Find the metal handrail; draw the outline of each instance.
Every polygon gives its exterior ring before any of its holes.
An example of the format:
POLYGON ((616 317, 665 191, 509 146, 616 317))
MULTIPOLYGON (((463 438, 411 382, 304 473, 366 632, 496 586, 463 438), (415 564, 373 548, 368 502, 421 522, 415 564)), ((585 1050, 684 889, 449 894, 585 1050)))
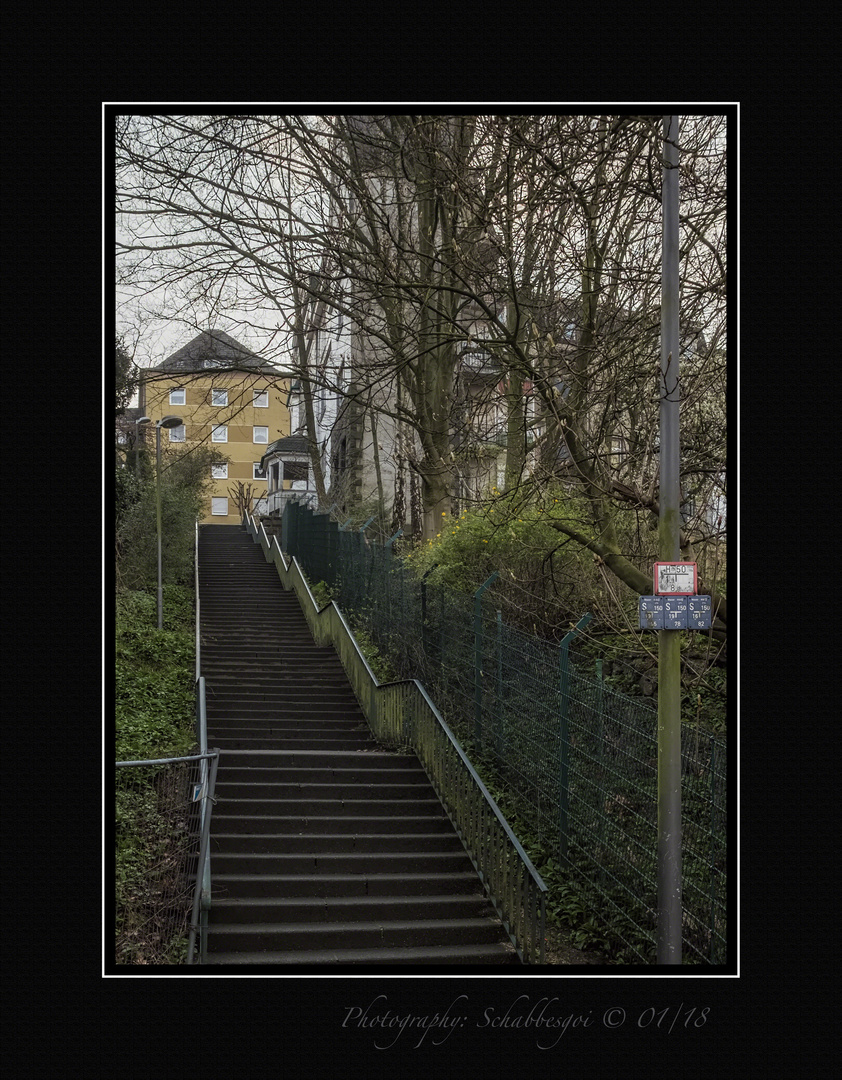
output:
POLYGON ((121 761, 115 762, 115 767, 119 768, 124 767, 167 765, 192 761, 198 761, 204 759, 210 759, 219 754, 219 749, 216 749, 203 753, 191 755, 154 759, 150 759, 127 761, 121 761))
POLYGON ((196 518, 195 529, 194 556, 194 584, 195 606, 195 678, 198 682, 201 673, 200 652, 200 602, 199 579, 198 541, 199 535, 199 522, 196 518))
POLYGON ((200 761, 201 777, 199 791, 194 800, 201 798, 200 848, 189 930, 187 964, 193 964, 196 934, 200 935, 200 963, 204 961, 206 953, 206 930, 210 891, 210 858, 209 841, 212 807, 215 800, 215 788, 220 752, 218 748, 196 754, 165 758, 115 762, 116 767, 168 765, 200 761), (210 774, 208 779, 208 761, 210 761, 210 774))
POLYGON ((298 560, 286 558, 275 536, 271 543, 262 524, 258 527, 248 514, 243 522, 254 542, 260 544, 267 562, 274 562, 285 589, 295 590, 316 643, 334 645, 374 734, 383 744, 413 749, 451 820, 522 962, 542 964, 544 956, 547 887, 452 733, 418 679, 379 684, 340 609, 332 601, 319 610, 298 560))
MULTIPOLYGON (((195 530, 194 566, 195 570, 195 614, 196 630, 195 634, 196 670, 196 727, 200 754, 207 754, 207 731, 206 684, 201 672, 200 650, 201 646, 199 569, 199 523, 197 518, 195 530)), ((201 905, 197 913, 195 908, 196 898, 194 898, 194 910, 191 928, 191 943, 189 947, 187 963, 192 963, 196 918, 198 913, 200 937, 199 964, 204 963, 206 959, 208 918, 211 905, 212 886, 209 844, 200 855, 197 871, 196 895, 201 905)), ((201 811, 201 828, 203 838, 209 830, 211 810, 207 799, 214 800, 216 771, 218 764, 218 750, 217 756, 211 766, 212 778, 208 787, 208 769, 207 760, 203 760, 201 767, 201 777, 202 791, 209 793, 206 799, 203 795, 201 811)))

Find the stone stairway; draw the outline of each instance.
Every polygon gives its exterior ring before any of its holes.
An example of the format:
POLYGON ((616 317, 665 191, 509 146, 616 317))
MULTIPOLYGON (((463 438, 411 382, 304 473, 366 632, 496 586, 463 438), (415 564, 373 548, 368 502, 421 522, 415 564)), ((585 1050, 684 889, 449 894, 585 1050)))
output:
POLYGON ((208 962, 213 964, 338 965, 506 965, 520 962, 416 756, 382 749, 374 740, 334 649, 316 646, 294 593, 283 590, 276 570, 241 526, 205 525, 200 527, 201 666, 206 681, 209 745, 221 748, 211 840, 212 904, 209 920, 208 962))

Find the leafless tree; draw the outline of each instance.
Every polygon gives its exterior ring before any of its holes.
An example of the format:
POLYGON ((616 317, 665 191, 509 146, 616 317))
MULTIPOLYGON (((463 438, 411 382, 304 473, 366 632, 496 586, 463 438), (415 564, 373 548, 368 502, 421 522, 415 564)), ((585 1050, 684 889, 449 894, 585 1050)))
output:
MULTIPOLYGON (((236 312, 270 351, 288 351, 308 402, 319 385, 341 395, 346 408, 367 417, 374 450, 387 432, 394 456, 397 509, 405 513, 404 469, 420 479, 424 536, 432 536, 459 492, 460 471, 476 446, 495 436, 506 445, 503 490, 531 498, 552 482, 575 494, 583 508, 580 523, 555 522, 561 536, 592 551, 614 576, 639 593, 652 588, 644 561, 629 551, 621 524, 630 512, 641 522, 658 517, 657 476, 660 253, 660 118, 649 116, 391 116, 129 117, 117 128, 120 281, 134 296, 158 297, 168 317, 198 322, 236 312), (353 369, 338 375, 313 354, 314 332, 330 314, 341 314, 353 326, 353 369), (465 349, 489 355, 494 377, 466 388, 465 349)), ((725 122, 722 116, 685 117, 681 134, 682 324, 689 336, 682 362, 682 477, 687 491, 683 554, 721 541, 725 467, 725 122)), ((315 419, 308 410, 306 427, 314 462, 318 460, 315 419)), ((724 620, 725 600, 706 582, 724 620)))

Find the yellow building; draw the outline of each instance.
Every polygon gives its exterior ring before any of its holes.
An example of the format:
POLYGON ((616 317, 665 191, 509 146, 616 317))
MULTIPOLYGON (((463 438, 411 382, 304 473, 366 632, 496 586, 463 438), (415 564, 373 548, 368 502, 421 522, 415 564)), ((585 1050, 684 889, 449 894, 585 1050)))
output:
POLYGON ((148 417, 151 422, 140 427, 149 445, 154 448, 154 424, 166 416, 181 417, 181 426, 161 429, 162 448, 168 443, 185 443, 187 448, 202 444, 230 458, 228 464, 212 466, 212 486, 202 523, 239 524, 244 504, 252 512, 261 510, 267 495, 267 476, 260 462, 269 445, 290 433, 290 418, 286 403, 290 374, 273 367, 222 331, 203 332, 156 367, 144 371, 139 391, 139 415, 148 417))

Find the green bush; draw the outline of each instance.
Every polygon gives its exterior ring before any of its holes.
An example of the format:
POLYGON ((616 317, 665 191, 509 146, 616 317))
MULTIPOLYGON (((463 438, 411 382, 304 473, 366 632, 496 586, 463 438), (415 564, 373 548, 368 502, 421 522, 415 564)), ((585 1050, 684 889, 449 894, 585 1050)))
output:
MULTIPOLYGON (((194 715, 195 646, 192 590, 171 584, 164 588, 164 630, 157 630, 157 591, 121 590, 116 599, 115 706, 115 755, 117 761, 147 760, 188 754, 195 744, 194 715)), ((174 816, 159 781, 168 774, 162 769, 131 767, 117 770, 115 799, 116 847, 115 886, 116 907, 117 957, 118 964, 183 963, 186 959, 185 906, 177 882, 178 867, 183 864, 186 837, 183 822, 174 816)))
MULTIPOLYGON (((140 589, 157 581, 157 524, 156 497, 154 487, 145 488, 139 499, 128 508, 117 531, 119 557, 118 568, 122 584, 129 589, 140 589)), ((187 585, 192 579, 195 529, 195 523, 199 510, 194 497, 168 486, 162 492, 162 579, 165 584, 187 585)))
MULTIPOLYGON (((426 575, 429 583, 472 594, 496 571, 500 573, 490 592, 509 626, 556 641, 587 611, 593 616, 592 629, 601 624, 618 628, 637 621, 637 594, 603 568, 598 557, 555 527, 561 524, 584 536, 594 537, 592 511, 584 501, 564 488, 547 486, 527 501, 521 492, 502 496, 492 491, 491 501, 477 509, 464 511, 458 517, 442 518, 441 533, 407 553, 406 562, 420 576, 426 575)), ((624 551, 642 566, 645 562, 634 518, 619 514, 618 535, 624 551)))
POLYGON ((495 496, 494 501, 476 510, 465 510, 457 517, 443 518, 441 532, 408 554, 406 559, 419 575, 430 572, 428 580, 464 592, 473 592, 497 569, 502 578, 535 583, 536 578, 551 578, 572 596, 582 579, 593 575, 592 555, 570 543, 552 526, 552 521, 565 521, 582 530, 581 507, 564 493, 548 491, 540 499, 525 503, 517 495, 495 496))
POLYGON ((172 586, 166 589, 164 599, 165 629, 157 631, 157 598, 145 592, 125 591, 118 595, 117 604, 115 687, 116 760, 138 760, 186 753, 193 744, 195 659, 195 647, 192 622, 193 600, 189 590, 172 586))

